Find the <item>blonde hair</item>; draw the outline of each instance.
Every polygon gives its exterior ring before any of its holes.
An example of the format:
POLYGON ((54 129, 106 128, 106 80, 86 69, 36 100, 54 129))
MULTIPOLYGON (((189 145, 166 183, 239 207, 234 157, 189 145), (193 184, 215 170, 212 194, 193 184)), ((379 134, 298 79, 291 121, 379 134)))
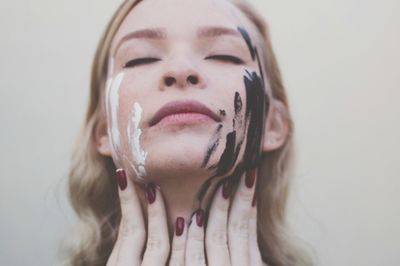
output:
MULTIPOLYGON (((108 25, 98 45, 92 67, 90 99, 85 121, 77 140, 73 154, 69 177, 69 194, 72 205, 78 217, 80 226, 79 239, 69 247, 64 265, 85 266, 105 265, 116 239, 116 235, 120 219, 120 211, 117 186, 114 176, 115 167, 111 158, 100 155, 97 150, 94 136, 97 127, 106 120, 103 101, 108 68, 108 55, 112 40, 121 23, 129 12, 140 0, 127 0, 118 8, 108 25)), ((289 192, 291 163, 293 156, 293 134, 294 128, 289 110, 288 101, 280 72, 269 37, 267 25, 261 16, 245 2, 236 0, 232 3, 239 8, 250 20, 256 27, 263 38, 264 45, 262 54, 264 66, 272 92, 273 99, 282 102, 286 109, 289 133, 286 141, 279 149, 263 154, 257 186, 258 230, 258 241, 263 260, 270 266, 286 266, 311 265, 311 261, 304 251, 294 245, 289 236, 286 221, 286 208, 289 192)))

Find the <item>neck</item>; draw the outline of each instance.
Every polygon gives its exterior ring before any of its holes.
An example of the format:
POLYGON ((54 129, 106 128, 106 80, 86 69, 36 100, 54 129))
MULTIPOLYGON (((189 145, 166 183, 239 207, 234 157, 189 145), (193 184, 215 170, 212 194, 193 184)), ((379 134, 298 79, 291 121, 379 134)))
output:
MULTIPOLYGON (((175 178, 169 178, 156 183, 160 188, 161 193, 163 198, 166 210, 168 226, 170 237, 174 232, 176 219, 180 217, 184 218, 186 224, 188 224, 192 215, 197 209, 201 208, 204 210, 209 204, 212 199, 214 189, 215 189, 217 182, 212 182, 200 203, 197 198, 200 188, 209 177, 200 176, 196 177, 191 176, 190 178, 183 177, 175 178)), ((142 206, 146 208, 145 198, 141 198, 142 206)))

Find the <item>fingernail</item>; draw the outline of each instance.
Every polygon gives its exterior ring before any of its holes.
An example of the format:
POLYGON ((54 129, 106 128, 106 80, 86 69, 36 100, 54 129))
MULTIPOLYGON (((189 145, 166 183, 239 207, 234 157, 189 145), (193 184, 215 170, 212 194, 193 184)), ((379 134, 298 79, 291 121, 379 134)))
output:
POLYGON ((252 206, 253 208, 256 204, 256 191, 254 191, 252 202, 252 206))
POLYGON ((222 194, 224 199, 228 199, 231 195, 231 190, 232 188, 231 183, 228 179, 224 181, 222 189, 222 194))
POLYGON ((245 183, 248 188, 252 188, 255 182, 256 170, 256 168, 255 168, 251 170, 246 173, 245 183))
POLYGON ((146 196, 149 203, 151 204, 155 201, 156 197, 156 189, 154 184, 150 183, 146 185, 146 196))
POLYGON ((116 172, 117 175, 116 176, 118 183, 119 186, 121 190, 124 190, 127 186, 127 179, 126 174, 124 170, 120 168, 121 169, 117 169, 116 172))
POLYGON ((202 227, 204 223, 204 211, 201 209, 200 209, 196 211, 196 222, 199 227, 202 227))
POLYGON ((175 230, 176 236, 181 236, 184 230, 184 218, 182 217, 177 217, 175 226, 175 230))

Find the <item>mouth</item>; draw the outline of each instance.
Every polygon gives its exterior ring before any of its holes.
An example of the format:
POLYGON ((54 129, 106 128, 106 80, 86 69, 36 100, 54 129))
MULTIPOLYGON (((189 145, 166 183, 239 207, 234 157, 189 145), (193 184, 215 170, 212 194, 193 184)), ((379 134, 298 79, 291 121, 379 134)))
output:
POLYGON ((186 124, 204 122, 221 122, 221 118, 217 114, 212 111, 205 105, 197 101, 189 100, 184 101, 173 101, 168 103, 163 106, 158 110, 150 121, 149 124, 150 127, 160 124, 186 124))

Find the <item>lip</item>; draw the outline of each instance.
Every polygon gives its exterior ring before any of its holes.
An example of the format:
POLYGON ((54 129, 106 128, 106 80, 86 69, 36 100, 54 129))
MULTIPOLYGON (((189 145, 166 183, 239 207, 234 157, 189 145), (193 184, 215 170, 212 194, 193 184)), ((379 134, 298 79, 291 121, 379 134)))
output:
POLYGON ((168 103, 163 106, 158 110, 150 121, 148 126, 154 126, 166 117, 171 115, 178 114, 198 114, 205 115, 217 122, 221 122, 220 117, 203 104, 197 101, 189 100, 184 101, 173 101, 168 103))

